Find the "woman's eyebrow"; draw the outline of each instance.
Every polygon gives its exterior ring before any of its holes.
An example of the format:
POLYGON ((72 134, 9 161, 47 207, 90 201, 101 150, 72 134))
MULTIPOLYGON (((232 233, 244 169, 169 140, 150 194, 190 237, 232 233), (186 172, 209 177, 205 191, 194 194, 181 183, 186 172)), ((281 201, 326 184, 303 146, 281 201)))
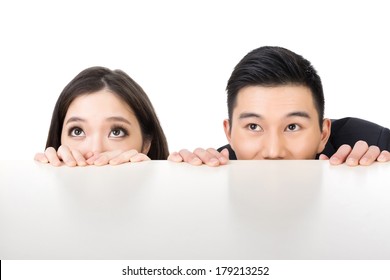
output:
POLYGON ((66 124, 70 123, 71 122, 86 122, 86 120, 79 117, 73 117, 69 118, 66 122, 66 124))
POLYGON ((113 121, 123 122, 129 125, 131 125, 131 122, 126 119, 126 118, 118 116, 114 116, 107 118, 106 121, 114 122, 113 121))

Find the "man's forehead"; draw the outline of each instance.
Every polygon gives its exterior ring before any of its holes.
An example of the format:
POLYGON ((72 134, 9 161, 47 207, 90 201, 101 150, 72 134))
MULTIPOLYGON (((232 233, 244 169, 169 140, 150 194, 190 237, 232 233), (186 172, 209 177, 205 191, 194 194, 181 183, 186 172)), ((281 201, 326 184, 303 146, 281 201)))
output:
POLYGON ((314 101, 310 89, 304 86, 289 85, 289 86, 266 87, 258 86, 249 86, 241 89, 238 93, 233 113, 240 114, 249 112, 261 115, 272 113, 275 114, 287 115, 296 112, 304 112, 309 115, 316 112, 314 101))

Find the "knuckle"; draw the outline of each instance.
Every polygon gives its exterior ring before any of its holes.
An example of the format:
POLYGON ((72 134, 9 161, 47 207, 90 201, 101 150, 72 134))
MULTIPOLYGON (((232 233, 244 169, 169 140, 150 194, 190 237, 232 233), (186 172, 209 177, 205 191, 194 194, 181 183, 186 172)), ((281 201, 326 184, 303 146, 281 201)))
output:
POLYGON ((62 154, 60 155, 65 155, 69 150, 67 146, 61 145, 58 149, 57 153, 62 154))
POLYGON ((206 151, 202 148, 199 147, 195 149, 194 152, 196 154, 202 154, 206 151))
POLYGON ((351 152, 352 148, 351 146, 347 144, 342 144, 344 145, 340 146, 339 151, 346 154, 351 152))
POLYGON ((36 153, 38 154, 35 154, 34 158, 35 160, 39 160, 39 159, 43 158, 44 155, 40 153, 36 153))
POLYGON ((380 151, 380 150, 378 146, 372 145, 369 147, 369 151, 370 150, 375 153, 378 153, 379 155, 380 151))
POLYGON ((179 152, 179 154, 184 155, 182 154, 190 153, 187 149, 181 149, 179 152))
POLYGON ((169 157, 175 157, 175 156, 179 155, 179 153, 175 151, 173 153, 172 151, 169 155, 169 157))
POLYGON ((187 158, 187 160, 191 161, 199 157, 194 154, 189 154, 187 158))
POLYGON ((132 149, 127 152, 133 155, 139 154, 139 152, 137 150, 133 149, 132 149))
POLYGON ((367 142, 363 141, 364 140, 360 140, 356 142, 356 145, 359 146, 368 148, 368 146, 367 142))
POLYGON ((138 153, 136 152, 129 152, 127 153, 122 155, 121 158, 126 161, 128 161, 132 158, 138 155, 138 153))
POLYGON ((53 147, 49 147, 45 149, 45 153, 50 153, 55 152, 55 149, 53 147))

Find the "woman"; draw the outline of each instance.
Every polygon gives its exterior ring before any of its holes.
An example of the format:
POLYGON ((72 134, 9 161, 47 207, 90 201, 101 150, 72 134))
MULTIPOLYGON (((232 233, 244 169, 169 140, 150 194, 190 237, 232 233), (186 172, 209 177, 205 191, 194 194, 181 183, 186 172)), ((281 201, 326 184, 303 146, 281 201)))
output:
POLYGON ((45 152, 36 154, 34 159, 43 163, 49 163, 55 166, 61 166, 62 162, 69 166, 75 166, 117 164, 128 162, 137 162, 147 160, 165 160, 168 156, 168 148, 167 141, 151 102, 141 87, 124 72, 120 70, 112 70, 102 67, 92 67, 84 70, 75 77, 64 89, 60 95, 55 106, 48 135, 45 152))

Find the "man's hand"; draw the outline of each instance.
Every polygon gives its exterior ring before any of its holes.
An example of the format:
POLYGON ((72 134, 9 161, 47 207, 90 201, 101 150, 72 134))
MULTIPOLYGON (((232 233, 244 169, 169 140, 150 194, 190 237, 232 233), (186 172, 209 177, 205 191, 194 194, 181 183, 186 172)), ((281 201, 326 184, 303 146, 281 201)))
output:
POLYGON ((331 165, 337 165, 341 164, 345 162, 347 165, 352 166, 362 165, 366 166, 371 165, 374 161, 382 162, 386 162, 390 161, 390 152, 385 150, 381 152, 377 146, 370 146, 364 141, 359 141, 354 145, 353 149, 348 145, 343 145, 338 149, 336 153, 329 158, 325 155, 321 154, 319 158, 321 160, 329 160, 331 165))
POLYGON ((220 152, 212 148, 206 150, 201 148, 196 148, 193 153, 185 149, 181 150, 178 152, 174 152, 169 155, 168 160, 175 162, 186 162, 192 165, 200 165, 205 164, 209 166, 218 166, 227 164, 229 157, 229 153, 227 149, 225 149, 220 152))

